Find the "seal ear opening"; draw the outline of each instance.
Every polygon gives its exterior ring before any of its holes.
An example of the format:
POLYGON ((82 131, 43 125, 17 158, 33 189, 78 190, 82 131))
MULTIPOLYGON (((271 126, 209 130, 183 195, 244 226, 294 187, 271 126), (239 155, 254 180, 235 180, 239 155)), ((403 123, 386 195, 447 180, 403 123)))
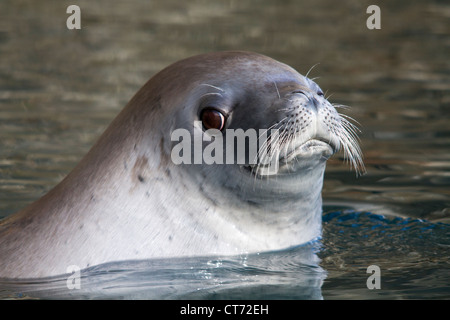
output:
POLYGON ((201 111, 200 116, 203 126, 206 130, 211 129, 216 129, 222 131, 225 127, 226 121, 226 117, 222 112, 215 108, 209 107, 207 107, 201 111))

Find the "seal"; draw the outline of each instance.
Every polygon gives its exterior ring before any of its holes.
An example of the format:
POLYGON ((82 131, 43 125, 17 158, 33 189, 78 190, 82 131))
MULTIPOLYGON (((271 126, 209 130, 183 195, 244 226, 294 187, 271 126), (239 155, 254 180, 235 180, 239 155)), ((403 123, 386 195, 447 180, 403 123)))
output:
POLYGON ((357 170, 362 169, 362 159, 355 127, 330 104, 317 84, 287 65, 260 54, 248 52, 215 52, 191 57, 172 64, 155 75, 141 88, 114 120, 79 164, 55 187, 40 199, 0 223, 0 278, 32 278, 64 274, 69 266, 75 265, 83 268, 113 261, 170 257, 232 255, 284 249, 314 240, 321 236, 322 188, 326 160, 341 148, 357 170), (230 148, 229 132, 249 132, 254 129, 264 129, 258 132, 257 161, 252 161, 249 156, 253 145, 248 138, 244 145, 243 160, 236 145, 230 148), (224 138, 227 142, 210 155, 227 157, 237 151, 226 163, 198 161, 198 152, 208 154, 212 145, 224 138), (172 134, 181 128, 193 136, 203 136, 200 146, 191 140, 192 150, 181 149, 181 141, 172 134))

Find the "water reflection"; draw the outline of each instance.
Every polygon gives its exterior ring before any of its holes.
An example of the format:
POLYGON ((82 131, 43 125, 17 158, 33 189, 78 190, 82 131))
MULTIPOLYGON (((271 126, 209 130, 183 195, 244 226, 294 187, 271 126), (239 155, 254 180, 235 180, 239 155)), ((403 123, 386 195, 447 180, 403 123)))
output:
POLYGON ((430 222, 417 219, 389 218, 367 212, 357 212, 350 209, 337 211, 331 210, 324 215, 324 236, 322 240, 286 250, 229 257, 208 257, 161 259, 114 262, 88 268, 81 271, 78 288, 74 288, 73 274, 68 274, 49 278, 14 280, 0 279, 0 298, 22 299, 26 298, 65 299, 277 299, 341 299, 346 298, 369 299, 392 299, 441 298, 448 297, 448 261, 442 258, 448 256, 450 243, 448 236, 450 225, 430 222), (370 290, 367 286, 367 268, 373 264, 381 269, 380 290, 370 290))
POLYGON ((18 280, 0 280, 0 298, 89 299, 262 299, 321 299, 321 286, 326 274, 318 265, 319 260, 316 253, 319 242, 279 252, 257 254, 223 258, 213 257, 161 259, 116 262, 93 267, 83 270, 77 288, 72 274, 40 279, 18 280))

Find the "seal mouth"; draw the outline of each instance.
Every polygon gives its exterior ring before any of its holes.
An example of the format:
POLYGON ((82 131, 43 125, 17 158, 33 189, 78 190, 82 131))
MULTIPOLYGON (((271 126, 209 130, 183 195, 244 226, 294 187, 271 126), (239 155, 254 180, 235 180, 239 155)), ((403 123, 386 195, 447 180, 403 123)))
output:
POLYGON ((265 176, 274 175, 287 170, 293 172, 306 165, 307 166, 320 161, 325 161, 339 150, 339 145, 332 141, 324 138, 315 137, 304 141, 300 141, 296 143, 292 142, 287 146, 279 147, 277 155, 273 155, 275 159, 271 160, 269 164, 259 164, 243 166, 245 170, 256 176, 265 176))
POLYGON ((338 151, 338 146, 331 141, 323 138, 313 138, 306 141, 291 146, 287 148, 285 152, 280 152, 279 160, 281 164, 285 163, 289 163, 298 158, 307 158, 319 155, 323 157, 328 158, 338 151))

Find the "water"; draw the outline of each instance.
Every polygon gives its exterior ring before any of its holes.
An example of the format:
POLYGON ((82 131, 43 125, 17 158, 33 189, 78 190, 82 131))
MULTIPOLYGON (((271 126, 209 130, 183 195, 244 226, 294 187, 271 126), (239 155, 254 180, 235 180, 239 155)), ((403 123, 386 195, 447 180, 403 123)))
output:
POLYGON ((235 49, 261 52, 289 64, 304 74, 318 62, 309 75, 317 81, 331 101, 352 106, 346 113, 358 120, 362 127, 361 142, 368 174, 357 178, 337 154, 328 164, 324 186, 324 238, 315 243, 287 250, 243 257, 208 257, 159 261, 138 261, 102 266, 83 271, 81 290, 67 290, 66 277, 0 283, 0 297, 129 298, 171 298, 368 299, 449 299, 450 147, 450 62, 448 58, 450 43, 450 6, 444 1, 401 1, 380 4, 382 21, 381 30, 367 30, 365 9, 373 2, 344 0, 337 6, 330 0, 323 0, 306 3, 259 1, 127 1, 78 1, 82 14, 82 30, 76 31, 65 28, 67 3, 59 1, 4 0, 0 5, 0 217, 11 214, 42 195, 63 178, 88 150, 110 122, 136 91, 156 72, 176 60, 202 52, 235 49), (366 283, 370 264, 381 268, 381 289, 368 290, 366 283))
POLYGON ((286 250, 229 257, 204 257, 115 262, 89 268, 80 272, 80 289, 68 289, 76 283, 67 275, 43 279, 33 279, 16 281, 0 280, 0 295, 4 298, 103 299, 303 299, 338 299, 347 298, 370 299, 428 299, 448 297, 448 262, 441 257, 448 255, 450 243, 448 236, 449 226, 441 223, 433 223, 416 219, 386 218, 374 213, 349 211, 333 211, 324 215, 324 227, 325 235, 322 240, 286 250), (381 288, 377 290, 368 290, 367 283, 369 265, 377 265, 381 271, 381 288))

